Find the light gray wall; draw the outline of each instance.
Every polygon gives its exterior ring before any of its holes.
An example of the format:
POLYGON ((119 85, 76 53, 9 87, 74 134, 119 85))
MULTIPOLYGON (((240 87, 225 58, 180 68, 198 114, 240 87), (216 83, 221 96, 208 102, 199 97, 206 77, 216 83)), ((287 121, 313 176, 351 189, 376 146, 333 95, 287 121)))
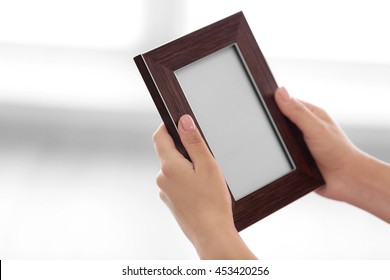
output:
MULTIPOLYGON (((155 178, 159 165, 152 146, 151 135, 161 121, 158 114, 153 112, 147 113, 89 112, 82 110, 66 110, 0 105, 0 221, 0 258, 26 258, 149 259, 197 258, 195 251, 180 230, 170 212, 159 199, 155 178)), ((242 232, 243 238, 259 257, 300 259, 304 258, 385 259, 390 257, 389 229, 387 224, 353 207, 322 198, 312 193, 242 232), (281 233, 288 231, 288 241, 281 233)), ((390 143, 389 127, 358 127, 342 125, 353 141, 364 150, 390 162, 388 143, 390 143)))

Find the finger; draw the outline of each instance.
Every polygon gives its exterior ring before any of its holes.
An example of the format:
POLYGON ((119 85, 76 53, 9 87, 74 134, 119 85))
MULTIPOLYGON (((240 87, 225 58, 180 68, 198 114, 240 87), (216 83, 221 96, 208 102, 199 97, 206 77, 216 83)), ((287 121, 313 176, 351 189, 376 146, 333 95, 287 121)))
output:
POLYGON ((329 115, 326 111, 319 107, 305 101, 299 100, 299 102, 303 103, 311 112, 324 121, 329 122, 333 122, 332 118, 329 115))
POLYGON ((214 159, 198 129, 197 128, 192 118, 188 115, 185 115, 180 118, 179 123, 178 129, 181 141, 193 163, 195 168, 203 166, 209 163, 214 159))
POLYGON ((161 190, 159 193, 160 199, 165 203, 167 203, 168 199, 168 197, 165 192, 161 190))
POLYGON ((290 119, 303 133, 307 137, 311 137, 315 133, 317 127, 321 126, 324 124, 321 119, 317 116, 303 103, 298 100, 291 97, 288 93, 286 89, 282 88, 278 88, 275 93, 275 99, 278 106, 284 115, 290 119))
POLYGON ((175 157, 182 157, 182 155, 177 151, 176 147, 172 138, 169 134, 164 124, 161 124, 160 126, 153 135, 153 140, 155 149, 158 156, 161 162, 170 158, 175 157))
POLYGON ((157 174, 156 177, 156 183, 158 187, 162 190, 163 189, 165 189, 166 184, 166 180, 165 176, 162 171, 161 169, 157 174))

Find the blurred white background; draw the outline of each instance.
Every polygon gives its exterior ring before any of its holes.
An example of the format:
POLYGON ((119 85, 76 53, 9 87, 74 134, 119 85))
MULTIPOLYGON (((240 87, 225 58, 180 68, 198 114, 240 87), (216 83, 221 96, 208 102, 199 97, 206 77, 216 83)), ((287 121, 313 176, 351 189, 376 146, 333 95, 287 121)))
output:
MULTIPOLYGON (((161 121, 146 88, 132 61, 132 57, 239 11, 243 11, 278 83, 285 86, 293 95, 320 105, 330 112, 358 147, 384 160, 390 161, 390 42, 388 34, 390 23, 387 1, 330 1, 186 0, 81 0, 53 1, 1 0, 0 5, 0 259, 194 259, 197 255, 158 196, 154 178, 159 166, 151 141, 151 135, 161 121)), ((258 257, 267 259, 390 259, 390 228, 388 224, 354 207, 310 194, 243 231, 242 236, 258 257)))

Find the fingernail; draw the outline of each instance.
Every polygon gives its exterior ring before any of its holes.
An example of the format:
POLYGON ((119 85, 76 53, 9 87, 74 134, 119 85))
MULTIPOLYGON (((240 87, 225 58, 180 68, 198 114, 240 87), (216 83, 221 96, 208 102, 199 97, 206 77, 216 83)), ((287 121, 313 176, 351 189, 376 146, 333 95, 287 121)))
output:
POLYGON ((184 131, 186 131, 187 132, 195 129, 195 124, 193 120, 190 115, 184 115, 180 118, 179 122, 184 131))
POLYGON ((291 97, 287 90, 283 87, 282 87, 278 89, 280 90, 279 91, 283 101, 287 101, 291 100, 291 97))

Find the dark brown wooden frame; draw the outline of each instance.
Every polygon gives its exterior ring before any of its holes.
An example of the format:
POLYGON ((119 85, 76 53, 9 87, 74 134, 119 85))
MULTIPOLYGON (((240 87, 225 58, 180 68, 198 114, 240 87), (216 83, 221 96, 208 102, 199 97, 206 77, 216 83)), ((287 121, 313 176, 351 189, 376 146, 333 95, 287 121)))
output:
POLYGON ((228 46, 235 44, 239 47, 242 56, 250 72, 273 121, 296 168, 290 173, 246 196, 236 201, 232 196, 234 219, 236 227, 239 231, 245 228, 324 184, 321 174, 304 141, 301 132, 279 110, 274 100, 274 93, 277 88, 275 80, 261 52, 242 12, 233 15, 162 46, 141 55, 136 56, 134 60, 142 76, 165 125, 180 152, 188 158, 177 131, 177 124, 180 117, 185 114, 191 115, 203 135, 202 131, 188 103, 176 77, 174 71, 228 46))

